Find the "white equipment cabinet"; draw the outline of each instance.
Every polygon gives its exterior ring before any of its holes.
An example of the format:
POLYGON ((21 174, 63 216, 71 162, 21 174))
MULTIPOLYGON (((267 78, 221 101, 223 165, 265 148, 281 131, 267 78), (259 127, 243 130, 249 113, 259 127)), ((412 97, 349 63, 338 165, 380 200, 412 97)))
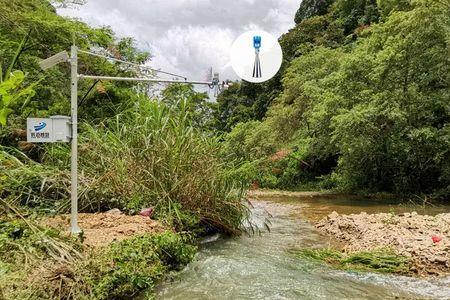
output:
POLYGON ((71 126, 70 117, 66 116, 53 116, 49 118, 27 118, 27 141, 30 142, 37 143, 70 142, 72 134, 71 133, 71 126))
POLYGON ((63 142, 67 143, 70 142, 72 136, 72 132, 71 119, 69 116, 61 116, 57 115, 59 116, 53 116, 49 118, 53 121, 53 138, 54 142, 63 142))

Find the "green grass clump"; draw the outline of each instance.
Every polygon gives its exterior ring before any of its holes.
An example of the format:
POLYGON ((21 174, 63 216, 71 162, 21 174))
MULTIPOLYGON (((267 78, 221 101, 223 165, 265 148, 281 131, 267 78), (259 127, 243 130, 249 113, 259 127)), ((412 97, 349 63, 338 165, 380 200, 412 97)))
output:
POLYGON ((302 258, 315 260, 322 261, 329 263, 331 263, 339 261, 342 257, 342 253, 339 251, 327 248, 323 248, 325 249, 303 249, 299 250, 296 252, 299 257, 302 258))
POLYGON ((76 239, 64 236, 57 230, 38 226, 33 220, 24 218, 16 209, 10 206, 8 207, 14 211, 14 215, 10 212, 6 214, 4 208, 5 201, 0 198, 0 299, 45 299, 47 294, 39 295, 37 291, 35 298, 30 298, 42 284, 35 286, 31 284, 33 276, 30 274, 35 274, 38 278, 43 279, 40 270, 43 267, 53 265, 71 265, 82 258, 82 246, 76 239))
POLYGON ((397 255, 391 251, 387 249, 346 253, 333 249, 326 248, 322 249, 302 249, 297 251, 296 253, 300 258, 309 259, 326 263, 336 268, 346 270, 373 271, 383 273, 396 273, 403 274, 408 272, 409 268, 408 259, 402 256, 397 255))
POLYGON ((83 193, 85 200, 80 203, 85 210, 99 210, 113 206, 135 213, 143 207, 154 207, 158 218, 169 220, 178 230, 190 230, 201 222, 211 225, 224 232, 231 233, 237 232, 241 223, 247 212, 243 201, 243 187, 241 183, 229 179, 224 172, 226 165, 218 155, 220 144, 217 139, 206 136, 193 127, 185 102, 180 102, 178 108, 169 108, 164 103, 152 102, 145 99, 128 111, 116 116, 107 123, 97 127, 85 126, 80 151, 80 164, 89 181, 83 193))
POLYGON ((53 209, 65 201, 70 198, 70 175, 68 170, 62 170, 52 166, 38 163, 28 158, 25 154, 14 148, 0 146, 0 199, 7 199, 9 203, 14 204, 15 206, 38 207, 42 209, 53 209))
POLYGON ((169 271, 180 269, 192 260, 196 252, 196 247, 188 244, 186 238, 178 234, 170 232, 156 235, 145 235, 126 240, 113 244, 98 255, 95 255, 85 263, 77 266, 80 280, 83 284, 75 290, 80 291, 89 290, 89 297, 96 299, 117 299, 132 298, 140 295, 151 296, 156 283, 169 271))

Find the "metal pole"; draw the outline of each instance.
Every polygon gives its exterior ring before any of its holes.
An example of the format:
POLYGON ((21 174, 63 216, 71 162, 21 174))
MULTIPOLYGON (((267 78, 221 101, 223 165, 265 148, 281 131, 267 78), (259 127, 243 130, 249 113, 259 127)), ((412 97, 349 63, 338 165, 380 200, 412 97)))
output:
POLYGON ((77 132, 77 126, 78 118, 77 114, 78 106, 77 100, 78 101, 78 61, 77 53, 78 49, 75 45, 71 45, 71 57, 70 61, 71 65, 71 115, 72 129, 71 152, 71 234, 77 234, 82 233, 78 225, 78 190, 77 192, 78 184, 78 175, 77 132))
MULTIPOLYGON (((151 78, 138 78, 122 77, 100 76, 78 74, 78 52, 81 52, 102 57, 102 56, 85 51, 79 50, 75 45, 71 45, 71 52, 70 60, 71 68, 71 125, 72 129, 71 150, 71 217, 70 221, 72 234, 78 234, 82 232, 78 225, 78 162, 77 139, 78 135, 77 131, 78 115, 78 79, 93 79, 119 81, 147 82, 166 83, 173 83, 196 84, 212 86, 217 86, 219 81, 215 73, 215 79, 211 82, 205 81, 187 81, 151 78)), ((67 54, 65 50, 41 62, 41 68, 44 70, 50 68, 60 62, 67 61, 67 54)), ((178 75, 162 71, 154 70, 157 72, 174 75, 178 77, 185 78, 178 75)), ((114 59, 116 61, 124 63, 133 64, 125 61, 114 59)))

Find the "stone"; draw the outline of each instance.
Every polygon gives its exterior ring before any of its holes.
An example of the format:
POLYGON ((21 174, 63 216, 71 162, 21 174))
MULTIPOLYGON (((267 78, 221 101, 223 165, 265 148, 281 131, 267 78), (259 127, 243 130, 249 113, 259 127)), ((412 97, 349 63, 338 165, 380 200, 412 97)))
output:
POLYGON ((115 208, 113 209, 111 209, 106 212, 106 214, 117 215, 121 215, 123 214, 119 209, 115 208))

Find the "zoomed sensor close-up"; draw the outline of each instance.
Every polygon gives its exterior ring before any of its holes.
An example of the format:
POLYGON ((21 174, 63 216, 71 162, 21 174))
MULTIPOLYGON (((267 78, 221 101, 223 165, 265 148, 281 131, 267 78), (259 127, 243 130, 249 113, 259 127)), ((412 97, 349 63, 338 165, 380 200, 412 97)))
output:
POLYGON ((0 0, 0 300, 46 299, 55 300, 178 299, 200 300, 301 299, 450 299, 450 0, 130 0, 0 0))

